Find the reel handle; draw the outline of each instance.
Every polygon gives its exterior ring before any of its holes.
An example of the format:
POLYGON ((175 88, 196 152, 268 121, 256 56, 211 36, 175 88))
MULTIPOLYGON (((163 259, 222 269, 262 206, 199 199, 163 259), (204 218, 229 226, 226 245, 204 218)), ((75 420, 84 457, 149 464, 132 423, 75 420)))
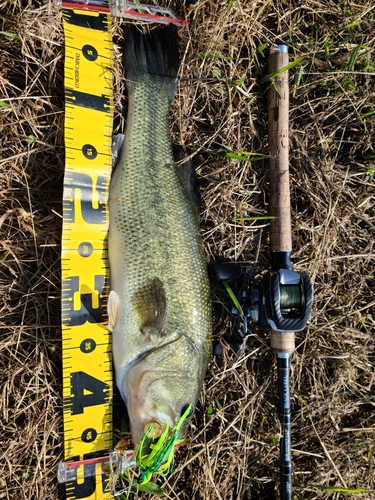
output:
MULTIPOLYGON (((289 134, 288 130, 289 112, 289 75, 287 70, 279 75, 274 77, 269 89, 268 100, 268 123, 270 160, 269 158, 270 178, 270 215, 276 218, 272 220, 270 228, 271 252, 290 252, 292 249, 289 176, 289 134)), ((271 75, 288 65, 289 60, 287 44, 271 46, 269 57, 268 70, 271 75)))

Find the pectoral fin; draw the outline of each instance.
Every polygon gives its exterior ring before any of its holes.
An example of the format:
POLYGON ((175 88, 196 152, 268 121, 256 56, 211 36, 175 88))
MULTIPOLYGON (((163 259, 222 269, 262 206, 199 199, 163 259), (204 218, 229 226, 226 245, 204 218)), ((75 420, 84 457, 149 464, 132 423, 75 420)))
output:
POLYGON ((151 339, 155 335, 159 336, 162 335, 165 323, 167 311, 167 302, 164 287, 162 283, 158 278, 154 278, 135 293, 133 301, 134 308, 136 312, 142 333, 149 335, 151 339))
POLYGON ((118 294, 114 291, 112 290, 109 295, 108 300, 108 304, 107 308, 109 320, 108 318, 108 325, 107 327, 110 332, 114 332, 113 331, 116 326, 118 318, 120 304, 120 300, 118 294))

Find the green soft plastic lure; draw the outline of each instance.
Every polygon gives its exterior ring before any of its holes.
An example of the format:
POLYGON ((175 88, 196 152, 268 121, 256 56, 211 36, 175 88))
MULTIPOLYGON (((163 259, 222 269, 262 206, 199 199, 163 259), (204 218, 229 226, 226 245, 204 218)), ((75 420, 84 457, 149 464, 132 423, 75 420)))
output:
POLYGON ((171 470, 174 464, 174 449, 175 445, 182 443, 184 440, 178 440, 178 434, 185 419, 190 415, 192 408, 190 404, 179 420, 176 426, 172 428, 167 424, 160 437, 156 440, 148 437, 154 426, 150 425, 144 435, 136 451, 135 456, 136 463, 141 471, 140 477, 137 483, 141 485, 150 481, 153 474, 158 474, 165 477, 171 470))

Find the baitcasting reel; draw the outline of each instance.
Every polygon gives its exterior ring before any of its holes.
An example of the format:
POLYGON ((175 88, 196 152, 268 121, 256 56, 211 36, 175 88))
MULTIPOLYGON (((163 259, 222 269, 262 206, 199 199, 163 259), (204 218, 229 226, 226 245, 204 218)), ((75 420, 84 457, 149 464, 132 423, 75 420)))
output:
POLYGON ((238 285, 237 299, 242 309, 242 314, 235 306, 232 310, 237 319, 237 330, 242 337, 248 334, 249 319, 263 330, 271 330, 282 333, 297 332, 303 330, 309 317, 313 301, 313 288, 307 273, 299 274, 292 270, 289 252, 277 252, 273 257, 273 263, 270 271, 268 271, 260 283, 256 286, 247 287, 247 270, 242 265, 227 263, 210 265, 210 275, 216 283, 229 280, 236 280, 238 285))

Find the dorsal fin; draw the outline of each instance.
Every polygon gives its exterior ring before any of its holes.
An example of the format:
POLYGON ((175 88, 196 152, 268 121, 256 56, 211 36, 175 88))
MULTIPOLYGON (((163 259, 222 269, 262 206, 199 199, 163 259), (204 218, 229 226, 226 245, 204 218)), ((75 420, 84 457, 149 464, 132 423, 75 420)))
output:
POLYGON ((183 147, 179 146, 173 146, 173 150, 176 170, 181 186, 185 193, 190 203, 193 208, 198 220, 200 219, 200 204, 201 202, 199 190, 199 183, 193 163, 190 158, 186 160, 186 153, 183 147))

